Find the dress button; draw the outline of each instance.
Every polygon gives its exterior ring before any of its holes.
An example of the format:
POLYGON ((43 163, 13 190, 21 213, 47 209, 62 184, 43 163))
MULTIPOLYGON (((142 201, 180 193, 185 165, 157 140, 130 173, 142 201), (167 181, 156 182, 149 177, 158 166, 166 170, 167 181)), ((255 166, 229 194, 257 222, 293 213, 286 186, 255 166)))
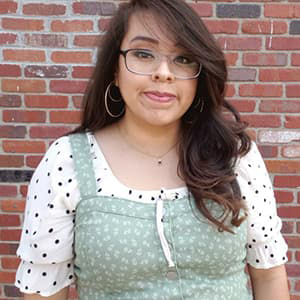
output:
POLYGON ((178 279, 177 278, 177 272, 173 270, 172 271, 168 271, 166 275, 167 279, 172 280, 178 279))

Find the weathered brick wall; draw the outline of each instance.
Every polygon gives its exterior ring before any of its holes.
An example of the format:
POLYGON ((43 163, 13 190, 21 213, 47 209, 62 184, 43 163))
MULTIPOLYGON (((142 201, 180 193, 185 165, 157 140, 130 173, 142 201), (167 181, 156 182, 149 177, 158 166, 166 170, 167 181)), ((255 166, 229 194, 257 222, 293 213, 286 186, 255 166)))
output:
MULTIPOLYGON (((18 291, 13 287, 14 273, 18 263, 15 253, 19 239, 28 181, 46 149, 54 139, 73 128, 78 123, 80 103, 96 57, 95 44, 104 32, 109 18, 121 1, 65 0, 0 0, 0 61, 1 90, 0 101, 1 112, 0 140, 0 299, 15 298, 19 296, 18 291)), ((283 220, 283 231, 290 248, 288 270, 292 299, 300 300, 300 174, 300 147, 299 143, 300 137, 300 0, 259 0, 195 1, 187 0, 204 19, 211 32, 215 35, 226 54, 230 73, 227 94, 229 100, 241 111, 243 118, 251 124, 251 131, 263 154, 272 178, 278 203, 278 211, 283 220)))

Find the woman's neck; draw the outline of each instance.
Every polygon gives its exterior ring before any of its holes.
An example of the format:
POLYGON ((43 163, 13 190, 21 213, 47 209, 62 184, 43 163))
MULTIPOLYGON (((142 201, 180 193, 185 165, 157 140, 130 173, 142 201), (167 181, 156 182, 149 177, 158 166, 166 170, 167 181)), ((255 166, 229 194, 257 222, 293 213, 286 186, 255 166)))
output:
POLYGON ((129 119, 124 116, 123 119, 118 122, 119 131, 125 141, 130 144, 135 148, 139 150, 150 154, 155 156, 156 155, 158 156, 166 152, 173 147, 178 143, 179 133, 179 122, 174 123, 163 126, 154 125, 141 122, 137 120, 129 119))

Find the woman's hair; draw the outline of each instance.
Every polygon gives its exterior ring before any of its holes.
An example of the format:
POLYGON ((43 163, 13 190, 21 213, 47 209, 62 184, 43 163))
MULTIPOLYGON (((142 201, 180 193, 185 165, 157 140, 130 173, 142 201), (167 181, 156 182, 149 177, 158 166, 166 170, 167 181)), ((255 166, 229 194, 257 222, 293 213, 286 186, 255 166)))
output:
MULTIPOLYGON (((81 125, 68 134, 90 131, 94 132, 122 118, 123 117, 113 118, 106 112, 104 99, 106 88, 114 80, 118 65, 120 47, 129 25, 129 20, 132 15, 138 13, 149 13, 156 19, 159 26, 177 45, 190 53, 203 66, 198 81, 196 96, 191 106, 182 118, 181 127, 181 135, 179 141, 179 155, 178 174, 185 182, 187 187, 194 197, 196 205, 200 212, 222 230, 233 232, 230 225, 226 220, 230 220, 232 225, 238 226, 245 219, 239 214, 244 207, 241 198, 241 193, 234 172, 234 167, 238 157, 246 154, 250 148, 250 139, 245 132, 246 125, 241 121, 238 113, 225 99, 225 85, 227 78, 227 71, 224 55, 216 42, 194 10, 182 0, 133 0, 128 3, 122 4, 110 22, 109 28, 100 45, 95 69, 84 96, 81 125), (207 204, 206 199, 210 199, 220 205, 224 213, 221 217, 215 217, 207 204), (225 117, 224 109, 228 110, 234 118, 225 117), (200 112, 199 99, 204 102, 203 111, 200 112)), ((123 101, 118 103, 110 101, 110 109, 116 113, 122 111, 123 101)), ((147 23, 147 18, 143 17, 143 22, 147 23)))

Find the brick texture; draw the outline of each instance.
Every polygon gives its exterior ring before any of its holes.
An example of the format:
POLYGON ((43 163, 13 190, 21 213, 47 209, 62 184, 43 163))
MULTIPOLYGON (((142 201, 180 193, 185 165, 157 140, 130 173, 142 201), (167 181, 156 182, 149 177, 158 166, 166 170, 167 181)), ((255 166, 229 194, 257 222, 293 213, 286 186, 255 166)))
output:
MULTIPOLYGON (((50 1, 46 0, 0 0, 0 161, 0 299, 20 299, 21 295, 13 284, 15 273, 19 260, 15 255, 18 243, 25 205, 28 183, 36 167, 51 143, 58 137, 73 129, 79 122, 82 99, 89 79, 93 73, 97 50, 109 25, 111 17, 123 0, 50 1)), ((211 33, 224 51, 228 68, 228 82, 226 86, 226 96, 229 102, 241 112, 241 118, 249 124, 249 132, 257 144, 266 162, 274 188, 278 210, 283 222, 282 232, 289 245, 289 261, 287 265, 289 279, 291 300, 300 300, 300 194, 299 190, 300 184, 300 38, 300 0, 221 0, 207 1, 185 0, 203 20, 211 33)), ((71 286, 70 299, 77 299, 76 290, 71 286)))

